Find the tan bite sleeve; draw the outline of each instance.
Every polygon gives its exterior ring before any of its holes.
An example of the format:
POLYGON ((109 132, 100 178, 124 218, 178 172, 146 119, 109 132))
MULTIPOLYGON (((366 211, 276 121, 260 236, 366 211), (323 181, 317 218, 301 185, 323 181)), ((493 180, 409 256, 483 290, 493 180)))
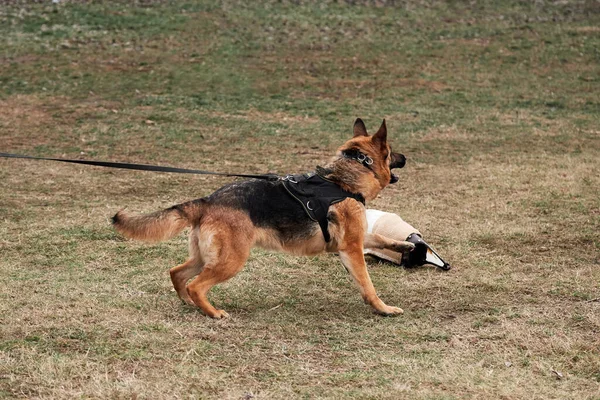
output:
MULTIPOLYGON (((367 209, 368 232, 378 234, 397 241, 405 241, 411 234, 416 233, 422 236, 418 230, 406 222, 396 214, 367 209)), ((402 258, 402 254, 400 253, 385 249, 364 249, 364 254, 369 254, 396 264, 400 265, 402 258)))

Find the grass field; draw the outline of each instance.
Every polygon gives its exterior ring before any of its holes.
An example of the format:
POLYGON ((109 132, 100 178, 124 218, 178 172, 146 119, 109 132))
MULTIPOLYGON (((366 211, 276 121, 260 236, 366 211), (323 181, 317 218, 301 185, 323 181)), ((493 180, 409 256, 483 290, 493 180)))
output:
POLYGON ((379 318, 364 304, 336 255, 302 258, 255 250, 241 274, 210 292, 212 301, 232 314, 229 320, 214 321, 181 303, 173 292, 167 270, 186 259, 186 236, 152 246, 123 239, 112 230, 109 219, 120 207, 145 213, 205 195, 232 179, 122 171, 54 163, 0 159, 0 398, 154 398, 587 399, 600 399, 600 5, 599 1, 447 2, 436 1, 358 2, 161 2, 1 2, 0 7, 0 152, 137 162, 234 172, 303 172, 324 164, 350 134, 354 119, 361 116, 372 131, 386 117, 391 143, 409 158, 398 185, 387 188, 370 207, 396 212, 419 229, 454 268, 446 273, 428 267, 406 270, 369 260, 371 276, 383 301, 406 311, 400 318, 379 318))

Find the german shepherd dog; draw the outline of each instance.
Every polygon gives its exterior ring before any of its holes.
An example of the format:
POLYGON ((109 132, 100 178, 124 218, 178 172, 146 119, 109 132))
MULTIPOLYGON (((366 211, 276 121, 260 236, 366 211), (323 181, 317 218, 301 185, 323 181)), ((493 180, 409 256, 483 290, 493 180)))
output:
MULTIPOLYGON (((386 305, 377 295, 368 273, 363 254, 363 247, 387 249, 402 253, 414 249, 413 243, 392 240, 380 235, 366 233, 367 223, 364 204, 350 197, 329 206, 326 223, 330 239, 326 241, 318 223, 309 217, 299 203, 290 202, 291 196, 284 189, 282 180, 272 181, 254 179, 228 184, 207 197, 182 203, 161 211, 145 215, 129 215, 122 210, 113 217, 114 228, 128 238, 154 242, 165 240, 173 237, 189 226, 189 260, 170 269, 171 280, 178 295, 186 304, 198 306, 206 316, 219 319, 229 316, 225 311, 214 307, 207 299, 207 294, 212 287, 233 277, 242 269, 254 246, 301 255, 314 255, 324 252, 339 252, 342 263, 358 286, 363 299, 378 314, 391 316, 403 313, 402 309, 386 305)), ((386 185, 399 181, 390 168, 402 168, 406 160, 404 155, 392 152, 388 143, 385 119, 376 134, 369 136, 362 120, 358 118, 354 125, 352 138, 342 145, 326 167, 317 167, 317 174, 348 192, 359 195, 366 201, 373 200, 386 185), (358 154, 363 157, 349 157, 348 154, 358 154)))

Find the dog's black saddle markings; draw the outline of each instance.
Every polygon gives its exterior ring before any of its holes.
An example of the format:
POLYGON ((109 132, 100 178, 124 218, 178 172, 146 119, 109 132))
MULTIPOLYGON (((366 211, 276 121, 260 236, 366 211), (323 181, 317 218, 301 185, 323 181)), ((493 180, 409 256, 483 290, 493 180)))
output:
POLYGON ((283 184, 288 193, 301 204, 304 210, 311 220, 318 222, 326 242, 330 242, 331 238, 328 229, 328 220, 327 215, 330 206, 351 197, 365 205, 365 201, 362 195, 350 192, 343 189, 337 184, 315 173, 308 173, 297 175, 288 175, 283 180, 283 184))

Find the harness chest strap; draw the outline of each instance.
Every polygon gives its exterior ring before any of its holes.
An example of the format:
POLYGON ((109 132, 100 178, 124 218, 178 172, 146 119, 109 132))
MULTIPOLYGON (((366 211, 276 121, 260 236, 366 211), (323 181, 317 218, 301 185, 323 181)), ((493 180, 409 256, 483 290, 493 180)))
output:
POLYGON ((283 179, 283 186, 289 194, 301 204, 304 210, 311 220, 318 222, 326 242, 330 242, 331 237, 328 231, 328 222, 327 215, 330 206, 351 197, 365 205, 365 201, 362 195, 346 191, 337 184, 314 173, 289 176, 283 179))

